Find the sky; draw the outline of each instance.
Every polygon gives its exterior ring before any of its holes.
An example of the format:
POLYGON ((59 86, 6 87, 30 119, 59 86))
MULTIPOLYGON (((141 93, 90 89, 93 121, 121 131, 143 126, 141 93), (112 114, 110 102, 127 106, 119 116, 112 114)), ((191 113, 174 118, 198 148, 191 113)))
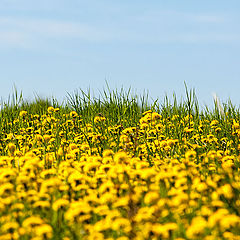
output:
POLYGON ((0 99, 7 99, 15 87, 22 92, 25 99, 33 99, 36 95, 42 97, 53 97, 61 101, 65 100, 68 93, 72 94, 79 89, 86 91, 89 89, 95 96, 109 85, 110 89, 131 88, 133 92, 140 95, 147 91, 150 98, 162 102, 166 93, 170 98, 174 92, 179 99, 185 97, 185 81, 189 89, 195 89, 200 105, 208 105, 213 103, 213 93, 217 94, 221 102, 225 102, 230 98, 235 105, 240 105, 240 99, 239 95, 240 83, 240 0, 203 0, 199 1, 185 0, 149 0, 43 0, 39 1, 25 0, 0 0, 0 99))

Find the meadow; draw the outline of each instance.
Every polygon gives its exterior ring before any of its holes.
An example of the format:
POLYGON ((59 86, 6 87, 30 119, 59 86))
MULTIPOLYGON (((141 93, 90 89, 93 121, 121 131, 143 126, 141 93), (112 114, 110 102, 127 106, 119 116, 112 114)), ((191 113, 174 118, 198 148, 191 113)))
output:
POLYGON ((231 240, 240 239, 240 178, 239 174, 240 162, 240 111, 229 101, 224 105, 221 112, 216 102, 212 110, 208 107, 200 108, 194 90, 186 90, 185 100, 178 101, 174 94, 172 102, 166 97, 161 102, 155 101, 150 104, 146 95, 140 96, 132 95, 131 91, 104 90, 99 98, 91 97, 90 92, 78 91, 68 95, 66 104, 60 104, 54 99, 45 99, 37 98, 32 101, 25 101, 20 93, 15 92, 9 100, 1 103, 0 120, 0 240, 16 239, 27 240, 40 240, 51 239, 76 240, 81 239, 98 240, 105 239, 132 240, 165 239, 173 240, 194 239, 213 240, 218 239, 231 240))

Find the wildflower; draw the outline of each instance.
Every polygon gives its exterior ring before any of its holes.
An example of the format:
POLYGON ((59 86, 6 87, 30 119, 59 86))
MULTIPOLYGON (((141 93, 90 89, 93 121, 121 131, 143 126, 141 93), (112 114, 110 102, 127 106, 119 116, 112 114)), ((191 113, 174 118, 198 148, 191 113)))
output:
POLYGON ((159 114, 155 112, 153 112, 152 115, 152 120, 162 119, 160 118, 163 117, 159 114))
POLYGON ((126 197, 122 197, 117 200, 113 205, 115 207, 124 207, 128 206, 129 202, 129 196, 124 196, 126 197))
POLYGON ((13 184, 9 183, 5 183, 1 185, 0 188, 0 196, 3 196, 7 197, 6 196, 11 194, 14 188, 13 184))
POLYGON ((112 229, 116 231, 118 231, 122 230, 127 233, 131 231, 131 225, 129 220, 125 218, 119 218, 115 219, 112 223, 112 229))
POLYGON ((221 208, 219 209, 211 215, 208 219, 208 224, 211 228, 212 227, 219 223, 219 221, 227 215, 229 214, 228 210, 226 209, 221 208))
POLYGON ((225 215, 224 217, 220 219, 219 224, 220 222, 220 226, 223 232, 224 231, 227 229, 231 229, 232 228, 240 225, 240 220, 239 216, 232 214, 228 214, 230 215, 225 215))
POLYGON ((42 135, 38 134, 37 133, 35 137, 38 142, 42 142, 43 140, 43 139, 42 135))
POLYGON ((129 162, 129 158, 127 154, 124 152, 119 152, 115 154, 114 157, 114 162, 119 163, 125 163, 125 164, 129 162))
POLYGON ((69 114, 71 118, 76 118, 78 115, 76 111, 71 111, 73 112, 69 112, 71 113, 69 114))
POLYGON ((111 149, 105 149, 103 152, 103 156, 104 158, 108 157, 112 157, 114 153, 111 149))
POLYGON ((53 203, 52 207, 54 211, 58 211, 59 209, 63 209, 67 207, 69 204, 69 200, 65 199, 59 199, 57 200, 53 203))
POLYGON ((97 169, 100 165, 100 163, 98 162, 94 162, 90 163, 87 163, 84 168, 84 170, 85 172, 96 171, 97 169))
POLYGON ((89 204, 82 202, 77 202, 73 204, 72 204, 68 210, 67 211, 65 215, 65 217, 68 221, 73 222, 75 221, 82 222, 91 218, 91 215, 89 214, 91 210, 91 206, 90 208, 89 204))
POLYGON ((46 143, 48 143, 50 141, 51 137, 50 135, 46 134, 42 136, 44 137, 43 138, 46 143))
POLYGON ((50 225, 46 224, 42 224, 42 225, 36 227, 34 231, 36 231, 36 236, 41 237, 44 239, 50 239, 52 236, 52 227, 50 225))
POLYGON ((50 203, 47 201, 36 201, 33 205, 34 208, 43 209, 50 209, 50 203))
POLYGON ((169 238, 169 232, 177 229, 177 224, 175 223, 171 223, 163 224, 155 223, 157 224, 153 224, 152 232, 158 236, 159 236, 165 239, 169 238))
POLYGON ((230 184, 226 184, 220 188, 218 192, 224 195, 225 198, 230 199, 234 196, 233 195, 232 188, 230 184))
POLYGON ((152 204, 156 202, 159 198, 159 194, 158 193, 154 191, 151 191, 147 193, 144 198, 144 202, 147 204, 152 204))
POLYGON ((27 229, 28 228, 34 227, 40 225, 44 223, 44 222, 40 217, 36 216, 32 216, 28 218, 23 221, 22 226, 27 229))
POLYGON ((200 237, 202 233, 203 235, 204 230, 207 226, 207 222, 206 221, 203 217, 199 216, 195 217, 192 221, 191 224, 188 228, 186 233, 188 238, 193 239, 199 239, 199 235, 200 237))
POLYGON ((185 158, 188 160, 192 160, 196 158, 196 152, 192 150, 190 150, 185 153, 185 158))
POLYGON ((106 119, 105 117, 100 116, 96 116, 94 119, 94 123, 104 122, 106 119))
POLYGON ((16 147, 14 143, 9 143, 8 145, 8 149, 10 153, 11 156, 13 156, 16 149, 16 147))
POLYGON ((47 110, 49 114, 52 114, 54 111, 54 107, 50 106, 50 108, 49 106, 47 110))
POLYGON ((16 222, 7 222, 9 223, 5 223, 2 227, 2 231, 8 233, 6 232, 10 233, 14 233, 19 227, 19 224, 16 222))
POLYGON ((19 117, 25 117, 27 115, 27 111, 22 110, 21 112, 20 110, 19 117))
POLYGON ((76 144, 75 143, 71 143, 69 146, 69 148, 71 151, 78 148, 76 144))

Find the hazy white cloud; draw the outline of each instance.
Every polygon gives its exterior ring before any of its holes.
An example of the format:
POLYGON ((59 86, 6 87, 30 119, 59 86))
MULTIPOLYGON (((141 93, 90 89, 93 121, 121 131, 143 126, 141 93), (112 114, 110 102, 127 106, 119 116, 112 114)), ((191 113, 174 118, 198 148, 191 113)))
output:
POLYGON ((226 21, 227 19, 227 18, 223 16, 213 15, 193 15, 189 16, 191 20, 201 23, 222 23, 226 21))
POLYGON ((181 42, 194 43, 235 43, 239 42, 240 38, 240 34, 231 34, 213 33, 184 33, 186 34, 182 34, 178 35, 177 40, 177 41, 181 42))
POLYGON ((0 28, 8 28, 13 29, 30 34, 35 34, 39 36, 46 37, 65 37, 69 38, 73 37, 76 38, 76 37, 88 40, 96 39, 99 40, 106 38, 104 31, 100 31, 95 27, 85 24, 75 22, 61 21, 56 20, 40 19, 12 18, 0 18, 0 28))
POLYGON ((160 17, 165 19, 162 24, 157 24, 150 26, 153 28, 148 28, 148 24, 142 24, 141 21, 149 20, 148 17, 153 18, 157 17, 156 14, 151 16, 142 16, 141 20, 140 22, 138 18, 133 19, 129 18, 129 26, 125 21, 125 25, 117 24, 103 27, 100 23, 89 24, 78 22, 46 19, 7 17, 0 17, 0 47, 5 47, 3 45, 27 48, 38 48, 42 43, 42 46, 47 45, 52 41, 61 40, 59 41, 81 40, 89 42, 130 42, 155 44, 160 43, 175 43, 180 42, 184 43, 227 42, 237 42, 240 38, 240 33, 228 34, 224 33, 224 30, 213 33, 209 30, 205 30, 197 31, 197 24, 196 27, 196 31, 189 30, 185 30, 184 26, 189 21, 197 22, 198 24, 207 23, 214 23, 224 21, 223 17, 212 15, 194 15, 182 13, 165 11, 163 16, 160 13, 160 17), (169 24, 170 18, 172 22, 171 28, 166 27, 164 23, 169 24), (177 22, 176 17, 177 13, 180 20, 177 22), (179 30, 178 26, 182 27, 179 30), (186 18, 182 20, 183 16, 186 18))
POLYGON ((27 41, 28 43, 29 37, 27 35, 21 32, 13 31, 1 31, 0 29, 0 48, 4 48, 7 44, 7 46, 11 46, 23 48, 28 48, 27 41))
POLYGON ((75 22, 62 21, 43 19, 36 19, 16 18, 6 17, 4 18, 0 18, 0 43, 9 45, 13 45, 19 47, 30 47, 38 46, 39 43, 45 43, 52 40, 64 40, 77 39, 86 41, 90 42, 111 40, 112 36, 110 32, 99 28, 95 26, 89 26, 91 25, 75 22))
POLYGON ((167 24, 173 22, 174 24, 177 23, 187 23, 185 22, 194 23, 203 23, 201 24, 208 23, 213 23, 217 24, 218 23, 222 23, 228 20, 229 16, 221 14, 204 14, 206 13, 195 14, 187 12, 182 12, 174 10, 150 10, 152 11, 148 11, 141 15, 135 16, 132 17, 142 22, 160 23, 167 24))

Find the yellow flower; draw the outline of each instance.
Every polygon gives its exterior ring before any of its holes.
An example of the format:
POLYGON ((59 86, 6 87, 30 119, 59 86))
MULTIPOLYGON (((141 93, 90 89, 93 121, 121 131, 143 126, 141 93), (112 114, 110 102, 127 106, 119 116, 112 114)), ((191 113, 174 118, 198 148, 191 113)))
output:
POLYGON ((114 152, 110 149, 106 149, 103 151, 103 155, 104 159, 105 157, 109 157, 113 156, 114 152))
POLYGON ((220 219, 220 224, 222 231, 225 231, 226 229, 230 229, 229 230, 236 226, 240 227, 240 220, 239 216, 232 214, 228 214, 230 215, 225 215, 224 217, 220 219))
POLYGON ((105 117, 97 116, 94 118, 94 123, 104 122, 106 119, 105 117))
POLYGON ((90 162, 92 163, 87 163, 84 167, 84 172, 88 173, 92 171, 96 171, 101 164, 102 163, 96 162, 90 162))
POLYGON ((50 141, 51 137, 50 135, 46 134, 42 136, 44 137, 43 138, 46 143, 48 143, 50 141))
POLYGON ((145 204, 151 204, 156 203, 160 196, 159 196, 158 192, 154 191, 151 191, 149 192, 145 195, 144 200, 145 204))
POLYGON ((73 112, 69 112, 71 113, 69 114, 71 118, 76 118, 78 115, 76 111, 71 111, 73 112))
POLYGON ((10 233, 6 234, 4 234, 0 235, 0 240, 12 240, 13 239, 13 235, 10 233))
POLYGON ((204 233, 204 230, 207 226, 207 222, 203 217, 199 216, 196 217, 192 220, 191 224, 188 228, 186 233, 188 238, 193 239, 197 239, 201 238, 199 236, 204 233))
POLYGON ((30 228, 41 225, 45 222, 39 217, 37 216, 32 216, 28 218, 23 221, 22 226, 27 229, 30 228))
POLYGON ((25 117, 27 115, 27 111, 23 111, 25 110, 21 111, 20 110, 19 116, 21 117, 25 117))
POLYGON ((143 207, 139 209, 137 214, 134 217, 134 219, 136 222, 147 221, 151 219, 152 219, 153 214, 155 210, 153 207, 143 207))
POLYGON ((43 141, 43 137, 39 134, 36 134, 36 137, 35 137, 37 141, 42 142, 43 141))
POLYGON ((129 220, 125 218, 119 218, 115 219, 112 223, 112 229, 116 231, 118 231, 122 230, 127 233, 131 231, 131 224, 129 220))
POLYGON ((62 185, 62 183, 60 179, 56 177, 55 177, 45 180, 42 182, 40 192, 43 193, 52 193, 58 189, 58 187, 62 185))
POLYGON ((50 106, 50 108, 49 106, 47 110, 49 114, 52 114, 54 111, 54 107, 50 106))
POLYGON ((36 235, 40 237, 42 237, 42 239, 50 239, 52 236, 52 227, 50 225, 46 224, 42 224, 42 225, 36 227, 34 231, 36 231, 36 235))
POLYGON ((152 120, 162 119, 160 118, 163 117, 159 114, 155 112, 153 112, 152 115, 152 120))
POLYGON ((2 231, 4 232, 8 232, 12 233, 16 231, 19 227, 19 224, 16 222, 9 222, 5 223, 2 227, 2 231))
POLYGON ((8 195, 12 194, 13 188, 14 190, 14 185, 10 183, 5 183, 1 185, 0 188, 0 196, 2 197, 6 197, 8 195))
POLYGON ((94 231, 89 233, 87 237, 83 238, 85 240, 103 240, 104 238, 104 234, 100 232, 99 232, 94 231))
POLYGON ((129 159, 130 160, 128 156, 125 152, 117 152, 114 156, 114 162, 119 163, 127 163, 125 164, 129 163, 129 159))
POLYGON ((76 144, 75 143, 70 143, 72 144, 69 144, 68 148, 70 149, 68 150, 72 150, 71 151, 78 148, 76 144))
POLYGON ((53 203, 52 207, 54 211, 58 211, 59 209, 63 209, 67 207, 69 204, 69 200, 65 199, 59 199, 57 200, 53 203))
POLYGON ((160 223, 153 224, 152 228, 153 234, 154 232, 157 236, 161 236, 161 238, 166 239, 170 238, 169 237, 169 232, 177 229, 177 224, 175 223, 170 223, 172 222, 165 224, 158 224, 160 223))
POLYGON ((8 145, 8 149, 11 155, 13 156, 16 149, 16 147, 14 143, 9 143, 8 145))
POLYGON ((117 199, 117 201, 112 205, 115 207, 124 207, 128 206, 129 202, 129 196, 124 196, 126 197, 121 197, 117 199))
POLYGON ((218 120, 212 120, 212 123, 211 121, 210 126, 215 126, 219 123, 218 120))
POLYGON ((38 201, 34 203, 33 206, 34 208, 45 209, 50 209, 50 203, 47 201, 38 201))
POLYGON ((185 154, 185 158, 188 160, 192 160, 196 158, 196 152, 192 150, 188 150, 185 154))
POLYGON ((218 193, 219 193, 223 194, 225 198, 229 199, 233 198, 233 193, 232 188, 230 184, 226 184, 222 186, 218 191, 218 193))
POLYGON ((71 204, 71 206, 70 207, 65 214, 65 219, 71 222, 72 222, 76 221, 81 222, 91 218, 91 215, 89 214, 91 210, 91 208, 88 203, 82 202, 78 202, 71 204))
POLYGON ((211 215, 208 219, 208 224, 211 228, 212 227, 219 223, 219 221, 227 215, 229 214, 228 210, 223 208, 222 208, 220 209, 219 209, 211 215))

